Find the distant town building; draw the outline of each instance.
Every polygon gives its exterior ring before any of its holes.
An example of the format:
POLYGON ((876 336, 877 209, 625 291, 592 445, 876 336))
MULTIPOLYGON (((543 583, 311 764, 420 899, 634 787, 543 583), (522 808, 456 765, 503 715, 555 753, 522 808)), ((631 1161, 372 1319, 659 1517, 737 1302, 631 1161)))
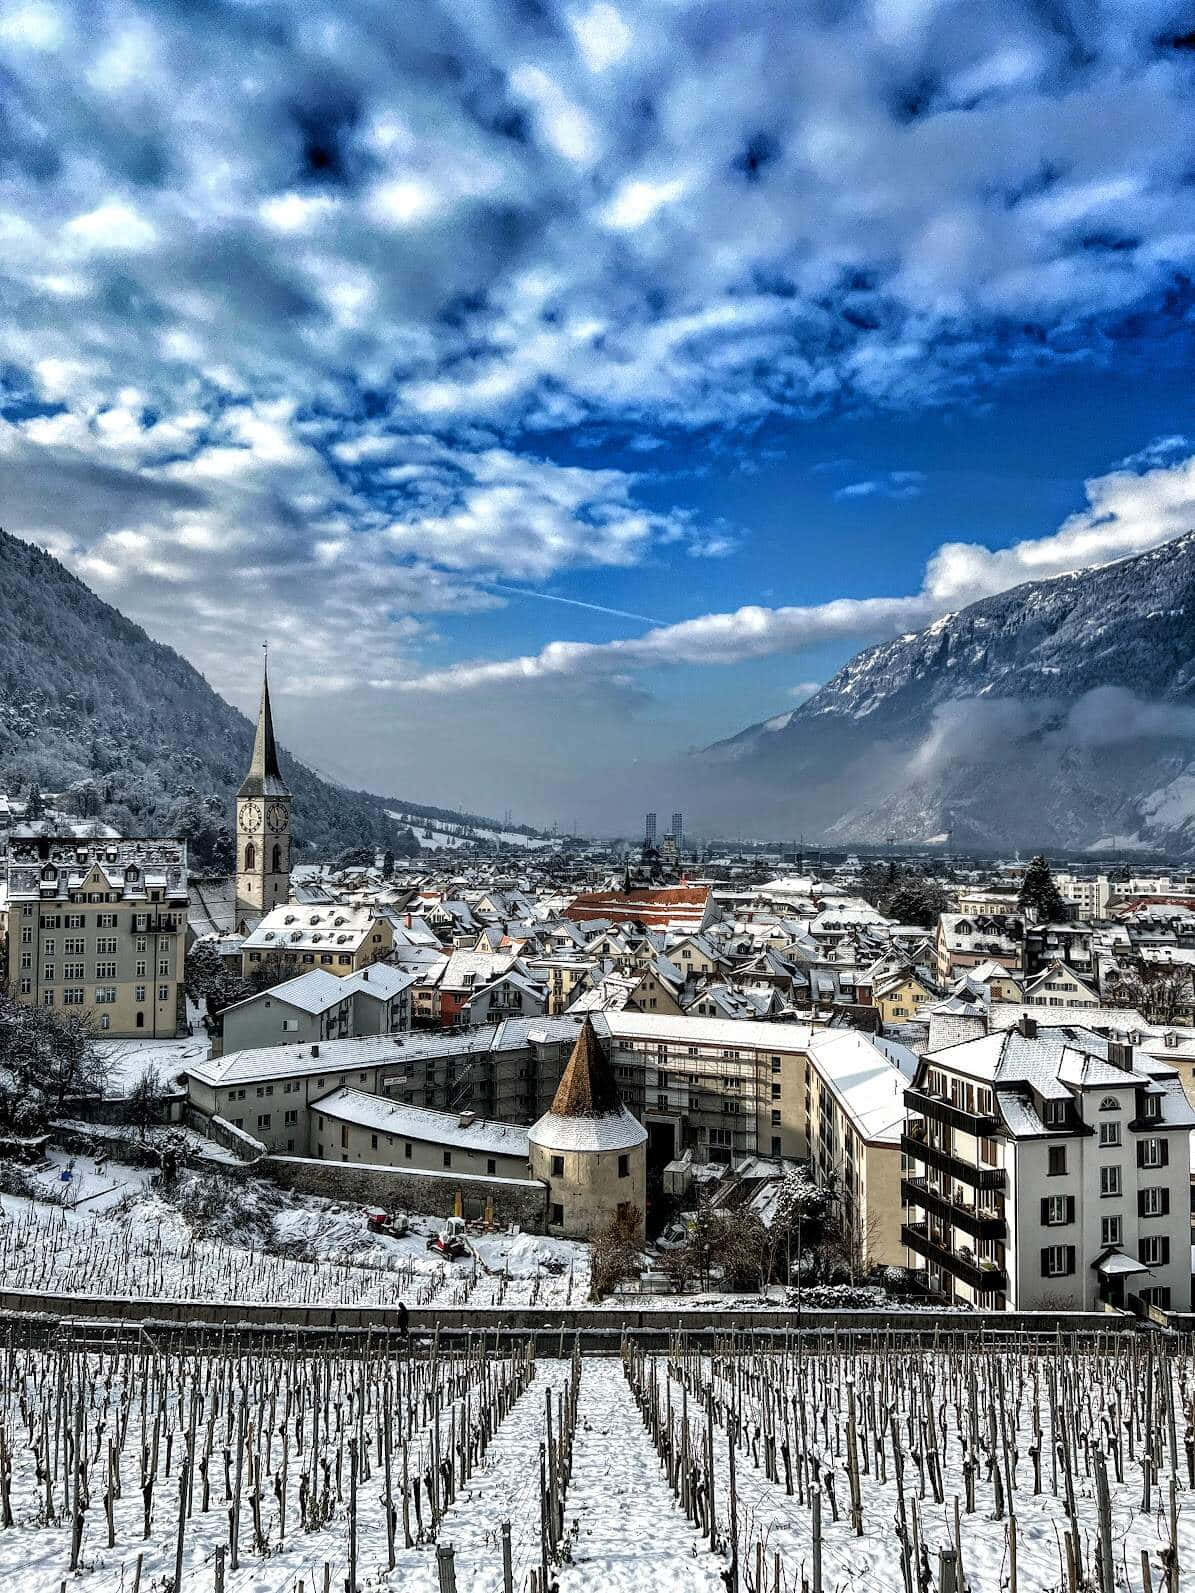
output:
POLYGON ((688 930, 700 930, 715 917, 711 889, 703 884, 655 888, 633 888, 628 891, 609 890, 583 893, 575 897, 564 910, 564 916, 576 922, 604 921, 617 923, 633 923, 646 928, 673 927, 688 930))
POLYGON ((645 845, 651 847, 655 846, 657 830, 657 816, 655 812, 647 812, 645 822, 645 845))

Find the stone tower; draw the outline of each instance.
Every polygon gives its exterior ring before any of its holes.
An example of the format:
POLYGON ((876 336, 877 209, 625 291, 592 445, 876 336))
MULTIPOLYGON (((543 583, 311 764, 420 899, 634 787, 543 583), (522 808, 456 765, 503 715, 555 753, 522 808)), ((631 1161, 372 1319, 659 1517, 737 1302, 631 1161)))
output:
POLYGON ((586 1017, 550 1108, 528 1131, 530 1175, 548 1185, 548 1232, 574 1238, 590 1239, 616 1219, 642 1234, 646 1208, 646 1131, 622 1102, 613 1073, 591 1020, 586 1017))
POLYGON ((269 693, 268 670, 263 666, 262 694, 250 769, 238 793, 236 805, 237 850, 236 889, 237 912, 257 919, 289 900, 291 796, 279 772, 269 693))

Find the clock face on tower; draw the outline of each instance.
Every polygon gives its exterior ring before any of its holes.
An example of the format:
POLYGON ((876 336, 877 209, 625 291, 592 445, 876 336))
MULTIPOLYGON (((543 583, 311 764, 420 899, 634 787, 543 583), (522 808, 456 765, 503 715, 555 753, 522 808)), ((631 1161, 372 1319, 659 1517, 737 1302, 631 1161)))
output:
POLYGON ((243 819, 244 827, 253 831, 257 831, 261 829, 263 817, 263 808, 260 802, 251 800, 244 805, 243 812, 243 819))
POLYGON ((266 819, 269 829, 274 832, 286 829, 288 818, 287 811, 284 804, 274 802, 269 805, 266 812, 266 819))

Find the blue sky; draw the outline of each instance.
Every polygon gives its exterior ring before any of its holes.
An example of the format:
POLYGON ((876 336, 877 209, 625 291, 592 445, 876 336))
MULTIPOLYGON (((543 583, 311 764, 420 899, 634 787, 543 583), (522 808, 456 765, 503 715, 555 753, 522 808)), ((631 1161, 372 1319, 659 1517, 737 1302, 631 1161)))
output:
POLYGON ((557 3, 63 4, 16 0, 0 16, 0 436, 5 528, 51 549, 107 599, 183 652, 232 700, 251 706, 260 639, 270 636, 284 740, 333 775, 414 797, 607 827, 698 801, 675 756, 793 705, 856 650, 998 589, 1149 547, 1195 523, 1190 367, 1195 273, 1195 34, 1176 4, 735 4, 610 0, 557 3))

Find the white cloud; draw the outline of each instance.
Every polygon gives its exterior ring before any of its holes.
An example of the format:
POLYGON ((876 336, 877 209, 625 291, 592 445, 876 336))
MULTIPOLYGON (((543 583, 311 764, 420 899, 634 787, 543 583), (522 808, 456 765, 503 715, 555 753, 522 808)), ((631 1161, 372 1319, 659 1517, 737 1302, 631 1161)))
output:
POLYGON ((616 230, 634 230, 652 219, 662 207, 672 203, 683 194, 685 185, 679 178, 659 183, 634 178, 622 185, 607 207, 603 215, 606 225, 616 230))
POLYGON ((917 630, 947 612, 1016 585, 1115 560, 1157 546, 1195 526, 1195 458, 1137 474, 1123 469, 1086 482, 1087 507, 1069 517, 1055 534, 994 551, 977 544, 947 543, 929 559, 921 591, 906 597, 843 598, 816 605, 771 608, 751 606, 654 628, 640 637, 595 644, 554 642, 532 656, 454 666, 407 680, 405 689, 444 693, 562 677, 600 675, 674 665, 725 665, 776 654, 797 654, 828 642, 874 640, 917 630))
POLYGON ((568 16, 568 23, 588 68, 595 73, 603 72, 623 59, 631 45, 632 32, 613 5, 598 0, 585 11, 571 11, 568 16))
POLYGON ((156 240, 155 228, 132 207, 122 202, 113 200, 87 212, 77 215, 67 222, 65 232, 89 249, 116 251, 144 249, 156 240))

